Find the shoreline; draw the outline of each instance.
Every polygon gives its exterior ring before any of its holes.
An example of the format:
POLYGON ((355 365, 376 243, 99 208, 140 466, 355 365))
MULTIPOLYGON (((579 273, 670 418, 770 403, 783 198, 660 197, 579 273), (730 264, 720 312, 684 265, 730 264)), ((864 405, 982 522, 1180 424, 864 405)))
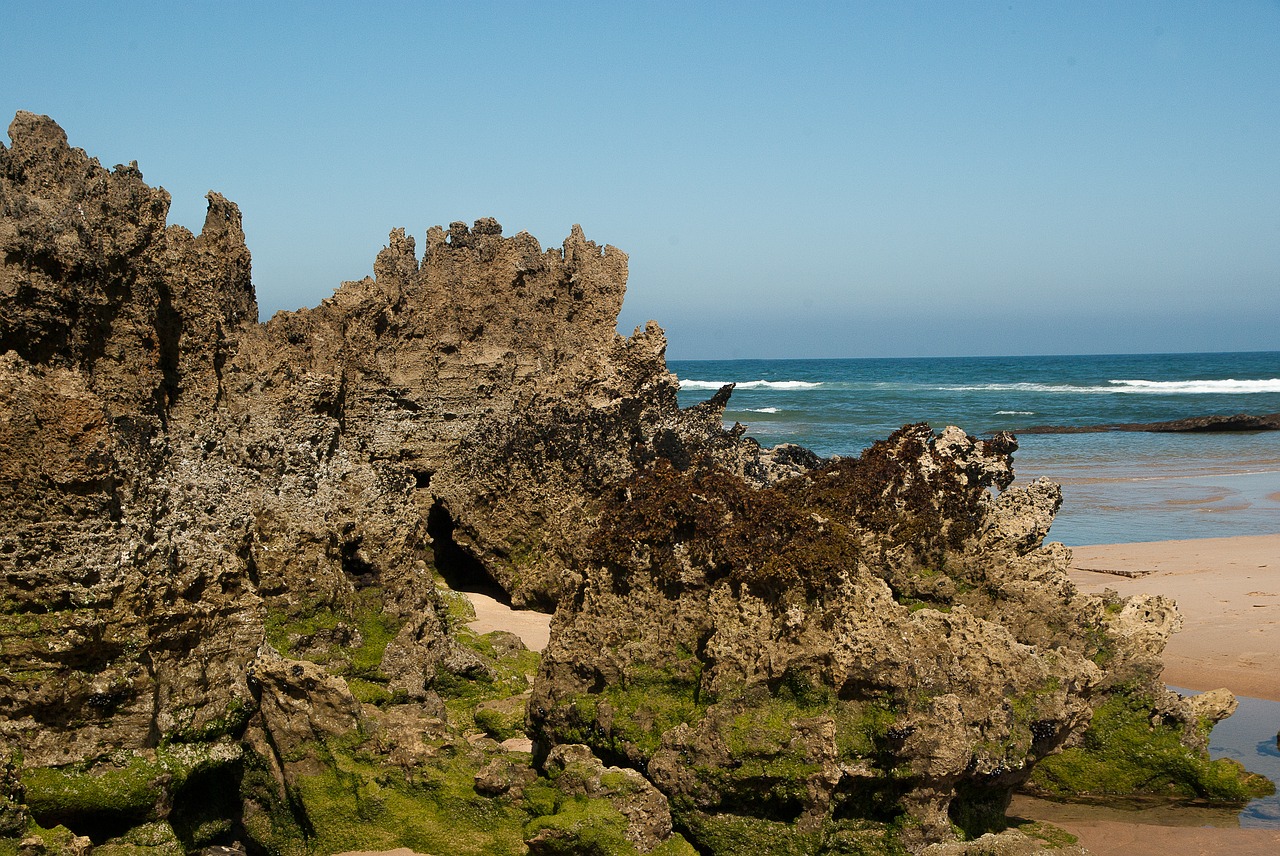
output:
MULTIPOLYGON (((1224 686, 1237 695, 1280 701, 1280 534, 1270 534, 1093 545, 1071 548, 1073 556, 1068 575, 1081 591, 1096 593, 1110 587, 1125 596, 1143 593, 1166 595, 1177 601, 1183 629, 1173 634, 1165 651, 1164 683, 1200 692, 1224 686)), ((1280 851, 1280 829, 1239 827, 1233 813, 1192 808, 1133 811, 1125 808, 1057 803, 1016 795, 1009 813, 1051 823, 1077 836, 1081 845, 1097 856, 1197 856, 1227 852, 1244 856, 1269 856, 1280 851)))
POLYGON ((1227 852, 1235 856, 1271 856, 1280 851, 1280 830, 1274 829, 1202 825, 1221 820, 1221 810, 1190 807, 1171 809, 1157 807, 1145 810, 1132 810, 1115 807, 1059 803, 1016 794, 1008 811, 1010 817, 1021 817, 1052 824, 1076 836, 1079 844, 1095 856, 1213 856, 1227 852))

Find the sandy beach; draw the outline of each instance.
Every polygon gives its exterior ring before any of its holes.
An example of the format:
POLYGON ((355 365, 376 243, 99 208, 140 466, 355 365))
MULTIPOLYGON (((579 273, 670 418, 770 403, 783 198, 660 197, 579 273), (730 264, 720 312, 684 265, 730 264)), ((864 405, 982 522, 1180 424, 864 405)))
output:
POLYGON ((519 636, 529 650, 543 652, 549 640, 550 615, 530 610, 516 610, 487 595, 474 592, 465 592, 475 611, 476 619, 466 625, 481 634, 499 630, 507 631, 519 636))
POLYGON ((1280 701, 1280 535, 1265 535, 1073 547, 1072 579, 1081 590, 1095 593, 1111 587, 1124 595, 1151 593, 1167 595, 1177 602, 1184 626, 1171 639, 1165 653, 1165 683, 1200 691, 1224 686, 1236 694, 1280 701))

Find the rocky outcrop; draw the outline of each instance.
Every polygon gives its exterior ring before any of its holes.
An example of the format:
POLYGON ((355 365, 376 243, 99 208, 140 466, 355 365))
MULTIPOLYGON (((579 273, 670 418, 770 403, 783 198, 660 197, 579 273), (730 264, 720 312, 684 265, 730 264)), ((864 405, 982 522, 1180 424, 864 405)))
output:
POLYGON ((1280 413, 1254 415, 1244 413, 1232 415, 1217 414, 1150 423, 1123 423, 1083 426, 1034 426, 1018 429, 1018 433, 1034 434, 1101 433, 1113 431, 1167 433, 1201 433, 1246 432, 1280 430, 1280 413))
MULTIPOLYGON (((554 250, 487 219, 428 230, 423 254, 402 230, 393 231, 367 279, 344 284, 319 306, 258 323, 239 209, 214 192, 201 234, 165 224, 168 194, 145 184, 136 165, 102 168, 47 118, 19 113, 0 162, 0 650, 0 823, 39 835, 49 851, 99 844, 180 852, 239 841, 263 853, 413 847, 422 852, 690 852, 743 852, 744 840, 819 850, 916 847, 998 825, 1009 792, 1043 755, 1079 739, 1096 707, 1119 687, 1152 687, 1173 613, 1165 602, 1114 603, 1078 595, 1064 576, 1065 548, 1041 545, 1060 498, 1048 482, 1010 490, 1013 441, 910 426, 853 461, 822 462, 797 446, 766 450, 721 422, 732 387, 682 411, 656 324, 623 338, 613 329, 626 281, 626 254, 588 240, 578 227, 554 250), (557 614, 545 661, 506 634, 475 635, 456 589, 478 587, 557 614), (525 721, 535 737, 539 776, 513 733, 525 721)), ((1174 724, 1202 712, 1167 694, 1149 702, 1174 724)))
MULTIPOLYGON (((589 242, 577 227, 560 249, 544 251, 527 233, 507 239, 493 220, 430 230, 422 259, 400 229, 376 259, 373 277, 345 285, 320 306, 258 324, 239 211, 215 193, 200 236, 165 224, 169 196, 145 184, 135 164, 108 170, 76 148, 49 118, 21 113, 10 126, 11 147, 0 147, 0 441, 1 572, 6 582, 0 636, 0 741, 31 769, 86 770, 117 763, 146 772, 160 746, 225 741, 246 749, 206 783, 225 792, 227 776, 263 783, 246 801, 246 824, 308 831, 300 783, 319 770, 314 748, 347 732, 402 734, 386 745, 389 759, 418 744, 432 758, 431 739, 458 740, 474 704, 527 691, 528 658, 466 637, 439 591, 437 571, 461 586, 499 580, 517 601, 553 604, 588 490, 663 452, 761 459, 758 448, 722 430, 715 406, 682 414, 661 356, 666 343, 656 326, 625 340, 613 330, 627 275, 624 253, 589 242), (398 727, 400 702, 425 714, 427 744, 398 727)), ((122 814, 45 813, 105 836, 137 819, 164 823, 203 794, 147 791, 122 814)), ((181 829, 184 846, 198 846, 205 835, 181 829)))
POLYGON ((238 210, 212 193, 205 228, 197 238, 180 227, 165 227, 168 194, 146 186, 134 165, 110 172, 68 145, 61 129, 45 118, 20 113, 11 127, 12 148, 0 151, 0 250, 2 436, 0 567, 6 582, 1 736, 22 748, 29 763, 68 764, 124 747, 153 745, 165 730, 206 725, 236 699, 248 699, 243 669, 260 639, 261 621, 246 620, 245 525, 227 512, 225 475, 197 473, 206 437, 196 438, 190 422, 208 415, 222 398, 222 372, 238 331, 257 314, 238 210))
POLYGON ((557 613, 530 709, 541 746, 576 740, 643 770, 670 797, 683 824, 713 838, 744 814, 786 836, 825 838, 844 827, 893 822, 906 829, 908 846, 948 837, 954 820, 1009 793, 1040 759, 1088 724, 1091 698, 1108 679, 1097 663, 1100 640, 1109 638, 1102 608, 1077 594, 1061 572, 1061 547, 1041 548, 1044 525, 1058 502, 1057 492, 1043 485, 990 499, 988 487, 1009 484, 1010 437, 984 443, 950 431, 939 437, 916 425, 871 448, 857 461, 840 461, 763 490, 720 470, 685 472, 663 464, 639 474, 623 487, 627 500, 607 510, 581 585, 557 613))

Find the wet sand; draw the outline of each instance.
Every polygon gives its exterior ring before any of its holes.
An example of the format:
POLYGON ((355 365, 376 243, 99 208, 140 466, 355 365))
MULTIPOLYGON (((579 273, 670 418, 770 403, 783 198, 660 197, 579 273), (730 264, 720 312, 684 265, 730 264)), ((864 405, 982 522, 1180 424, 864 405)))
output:
POLYGON ((1084 806, 1056 803, 1015 795, 1008 814, 1053 823, 1079 838, 1079 844, 1097 856, 1216 856, 1221 853, 1236 856, 1274 856, 1280 852, 1280 830, 1203 825, 1232 823, 1233 813, 1220 810, 1191 808, 1131 810, 1101 806, 1084 806))

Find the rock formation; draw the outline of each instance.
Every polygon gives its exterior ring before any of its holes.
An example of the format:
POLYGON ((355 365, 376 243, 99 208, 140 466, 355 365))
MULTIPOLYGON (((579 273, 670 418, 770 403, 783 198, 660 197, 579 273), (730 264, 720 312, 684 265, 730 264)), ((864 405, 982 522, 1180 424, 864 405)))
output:
POLYGON ((1018 429, 1019 434, 1056 434, 1124 432, 1179 433, 1211 433, 1267 431, 1280 430, 1280 413, 1264 414, 1241 414, 1231 415, 1217 414, 1150 423, 1124 423, 1078 426, 1034 426, 1018 429))
POLYGON ((721 423, 731 389, 682 411, 655 324, 624 338, 613 329, 626 281, 626 254, 588 241, 577 226, 558 250, 484 220, 429 230, 421 259, 412 238, 396 229, 365 280, 346 283, 317 307, 259 322, 238 208, 214 192, 201 234, 165 224, 169 195, 144 183, 136 165, 103 169, 47 118, 19 112, 0 155, 0 658, 0 838, 34 835, 49 852, 101 845, 175 853, 239 841, 254 852, 291 853, 410 846, 429 853, 692 852, 742 852, 742 838, 828 852, 919 847, 999 826, 1006 797, 1043 755, 1079 741, 1095 709, 1120 687, 1141 689, 1170 723, 1194 723, 1194 710, 1154 682, 1174 611, 1163 601, 1113 603, 1077 594, 1063 575, 1065 549, 1041 544, 1059 500, 1052 484, 1007 491, 1014 441, 908 427, 854 461, 824 462, 796 446, 767 450, 721 423), (508 634, 475 635, 456 589, 480 586, 558 615, 544 662, 508 634), (513 739, 532 689, 527 713, 536 753, 513 739))

